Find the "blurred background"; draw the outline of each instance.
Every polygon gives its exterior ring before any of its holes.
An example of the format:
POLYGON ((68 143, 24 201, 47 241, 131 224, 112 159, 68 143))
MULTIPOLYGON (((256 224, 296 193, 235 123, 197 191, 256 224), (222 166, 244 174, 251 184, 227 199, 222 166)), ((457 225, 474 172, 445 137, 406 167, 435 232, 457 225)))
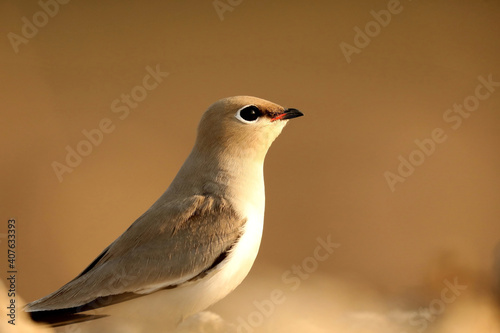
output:
MULTIPOLYGON (((457 332, 472 325, 470 331, 497 332, 494 291, 500 283, 500 203, 500 43, 500 2, 491 0, 382 1, 193 1, 47 2, 7 0, 0 3, 0 26, 4 37, 0 45, 0 96, 2 127, 1 136, 0 191, 2 249, 9 217, 17 220, 18 292, 27 302, 42 297, 76 276, 162 194, 191 150, 200 116, 212 102, 231 95, 252 95, 303 111, 306 116, 290 123, 268 153, 265 168, 267 202, 264 232, 260 254, 246 282, 211 309, 231 323, 249 322, 253 331, 273 331, 284 322, 294 323, 288 330, 324 332, 340 324, 344 331, 361 331, 388 321, 408 326, 406 332, 421 332, 425 322, 432 329, 445 331, 448 319, 457 332), (254 302, 267 299, 274 288, 283 291, 286 299, 268 316, 257 309, 254 302), (313 258, 318 238, 340 244, 324 261, 313 258), (443 308, 438 306, 447 282, 468 286, 443 308), (99 128, 107 121, 109 131, 90 146, 84 132, 99 128), (144 77, 158 71, 155 87, 144 88, 144 77), (441 129, 443 142, 429 143, 436 128, 441 129), (85 155, 67 160, 68 150, 83 151, 85 155), (425 155, 414 140, 433 146, 425 155), (288 283, 286 277, 298 279, 300 285, 288 283), (447 318, 469 318, 468 324, 447 318)), ((7 261, 1 258, 2 272, 7 261)))

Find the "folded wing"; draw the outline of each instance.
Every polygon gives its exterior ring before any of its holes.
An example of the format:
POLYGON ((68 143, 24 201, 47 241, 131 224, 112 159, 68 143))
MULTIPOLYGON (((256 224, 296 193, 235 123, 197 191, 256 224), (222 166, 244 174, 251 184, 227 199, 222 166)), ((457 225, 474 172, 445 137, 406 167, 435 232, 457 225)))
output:
POLYGON ((222 262, 241 235, 245 221, 244 217, 238 216, 228 201, 220 197, 196 195, 185 199, 167 202, 158 201, 140 217, 116 240, 101 253, 81 274, 55 292, 27 305, 25 311, 29 312, 74 309, 74 312, 84 311, 87 305, 94 302, 93 308, 112 304, 128 298, 150 293, 160 289, 172 288, 196 279, 217 268, 218 264, 222 262))

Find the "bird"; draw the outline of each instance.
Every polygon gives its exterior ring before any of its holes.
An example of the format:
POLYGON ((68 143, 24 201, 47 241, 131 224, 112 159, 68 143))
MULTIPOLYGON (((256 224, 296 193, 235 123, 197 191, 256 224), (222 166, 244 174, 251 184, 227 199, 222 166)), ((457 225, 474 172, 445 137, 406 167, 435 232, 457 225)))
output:
POLYGON ((265 204, 264 174, 263 169, 265 156, 274 140, 278 137, 289 120, 304 115, 295 108, 286 108, 266 100, 250 96, 236 96, 222 99, 214 103, 204 112, 199 123, 194 147, 168 188, 150 208, 138 218, 87 267, 76 277, 56 291, 26 305, 24 309, 34 320, 57 323, 61 317, 73 316, 73 322, 110 316, 107 310, 114 307, 118 317, 125 321, 134 316, 141 318, 148 315, 160 321, 170 321, 174 327, 190 316, 203 310, 222 299, 236 288, 248 274, 256 258, 262 238, 265 204), (135 306, 124 306, 135 302, 135 306))

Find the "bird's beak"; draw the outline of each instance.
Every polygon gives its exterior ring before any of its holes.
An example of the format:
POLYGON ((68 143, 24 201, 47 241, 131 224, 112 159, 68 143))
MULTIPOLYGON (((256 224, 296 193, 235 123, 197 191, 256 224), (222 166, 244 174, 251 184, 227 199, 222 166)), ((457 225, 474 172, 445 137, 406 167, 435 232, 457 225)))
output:
POLYGON ((289 109, 285 109, 283 113, 279 114, 271 119, 271 121, 281 120, 285 120, 294 118, 299 117, 304 115, 303 113, 296 109, 292 108, 287 108, 289 109))

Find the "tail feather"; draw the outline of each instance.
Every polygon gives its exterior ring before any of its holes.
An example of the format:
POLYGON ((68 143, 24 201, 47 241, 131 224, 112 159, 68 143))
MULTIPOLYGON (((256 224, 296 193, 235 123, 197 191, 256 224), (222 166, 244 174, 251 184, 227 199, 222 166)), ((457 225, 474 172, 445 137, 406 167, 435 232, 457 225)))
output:
POLYGON ((28 313, 33 321, 41 323, 45 323, 53 327, 57 327, 90 321, 106 317, 108 316, 106 315, 80 314, 72 312, 71 309, 65 310, 40 311, 28 313))
POLYGON ((100 297, 90 302, 80 306, 67 308, 43 310, 43 301, 41 302, 36 301, 27 305, 24 310, 30 315, 32 320, 49 324, 54 327, 93 320, 108 316, 105 314, 99 314, 99 309, 115 304, 130 300, 139 297, 146 296, 129 292, 117 295, 113 295, 104 297, 100 297), (29 305, 37 302, 35 305, 29 305), (89 312, 83 314, 80 312, 89 312))

